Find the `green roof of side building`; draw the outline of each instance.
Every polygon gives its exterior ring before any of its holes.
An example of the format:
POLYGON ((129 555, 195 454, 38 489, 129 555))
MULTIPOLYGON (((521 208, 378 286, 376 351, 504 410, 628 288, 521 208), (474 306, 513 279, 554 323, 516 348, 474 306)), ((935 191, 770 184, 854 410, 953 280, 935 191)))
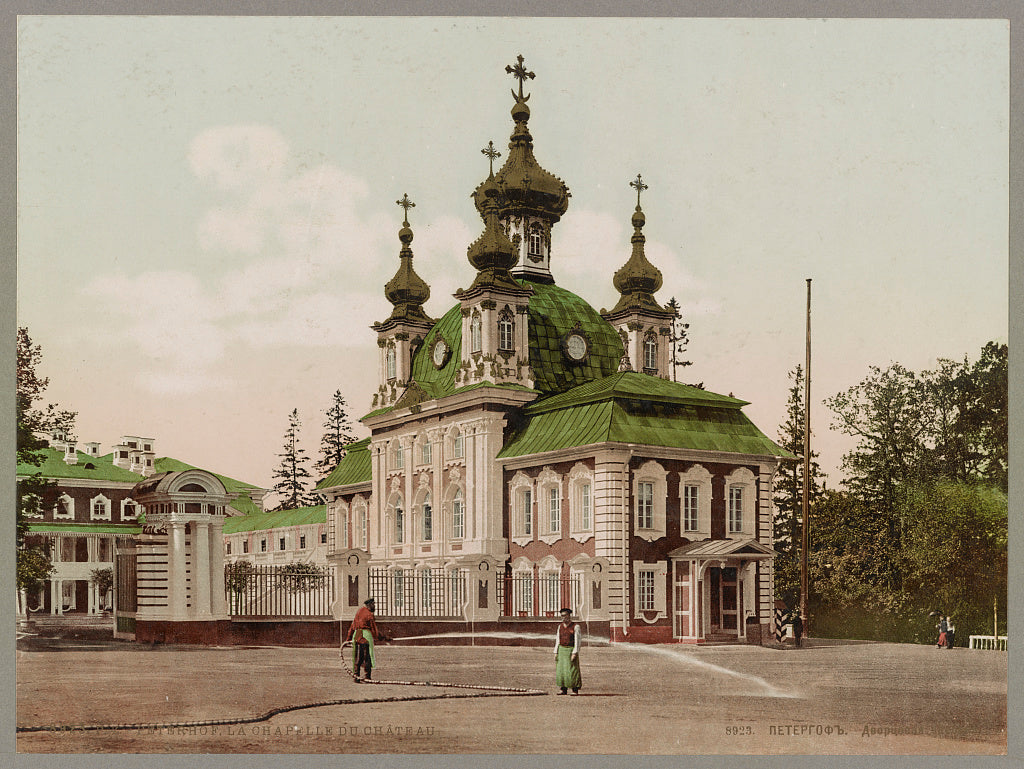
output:
POLYGON ((498 458, 510 458, 607 442, 613 442, 763 456, 792 456, 762 433, 741 411, 743 401, 634 372, 622 372, 532 404, 526 409, 527 423, 515 433, 498 454, 498 458))
POLYGON ((58 479, 77 479, 111 481, 130 483, 136 483, 143 480, 143 476, 114 465, 112 454, 97 457, 77 452, 77 464, 70 465, 65 462, 65 454, 63 450, 44 448, 37 452, 43 456, 43 461, 39 466, 19 462, 16 473, 20 476, 40 474, 45 478, 58 479))
POLYGON ((301 508, 269 512, 259 512, 247 515, 226 518, 224 522, 223 533, 230 534, 248 531, 256 531, 322 523, 326 523, 326 505, 317 505, 301 508))
POLYGON ((323 480, 316 485, 317 489, 356 484, 368 482, 372 479, 371 472, 371 457, 369 449, 371 438, 364 438, 347 446, 345 455, 335 469, 323 480))

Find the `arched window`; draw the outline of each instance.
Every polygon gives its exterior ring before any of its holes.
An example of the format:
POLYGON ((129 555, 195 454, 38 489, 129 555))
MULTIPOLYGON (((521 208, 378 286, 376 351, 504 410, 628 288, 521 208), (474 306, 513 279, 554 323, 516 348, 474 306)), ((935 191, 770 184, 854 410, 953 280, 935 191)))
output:
POLYGON ((353 547, 358 547, 366 550, 368 537, 367 530, 367 521, 368 513, 366 503, 360 499, 357 503, 353 502, 353 547))
POLYGON ((391 450, 391 469, 402 469, 404 466, 404 452, 401 444, 398 440, 392 441, 391 450))
POLYGON ((452 452, 451 453, 452 458, 460 458, 464 457, 464 444, 463 437, 460 430, 457 427, 452 434, 451 439, 452 452))
POLYGON ((464 537, 465 523, 465 510, 463 494, 461 489, 457 489, 453 498, 452 505, 452 537, 460 539, 464 537))
POLYGON ((644 339, 643 349, 644 353, 644 369, 651 371, 657 371, 658 365, 658 342, 655 334, 651 331, 644 339))
POLYGON ((478 353, 482 351, 482 335, 481 318, 479 313, 474 313, 470 322, 470 339, 471 345, 470 349, 472 353, 478 353))
POLYGON ((404 544, 404 527, 405 523, 404 518, 403 502, 400 496, 396 502, 394 510, 395 532, 395 540, 396 544, 404 544))
POLYGON ((514 321, 512 313, 506 309, 499 315, 498 324, 498 349, 502 351, 510 351, 514 350, 514 321))
POLYGON ((429 491, 424 498, 421 508, 422 536, 423 541, 432 541, 432 499, 429 491))
POLYGON ((104 496, 100 495, 91 500, 90 509, 91 519, 110 520, 111 514, 111 501, 104 496))
POLYGON ((424 435, 421 447, 421 464, 430 464, 432 460, 432 444, 428 435, 424 435))
POLYGON ((396 352, 394 346, 388 346, 385 353, 386 361, 386 378, 389 380, 394 380, 397 374, 396 369, 396 352))

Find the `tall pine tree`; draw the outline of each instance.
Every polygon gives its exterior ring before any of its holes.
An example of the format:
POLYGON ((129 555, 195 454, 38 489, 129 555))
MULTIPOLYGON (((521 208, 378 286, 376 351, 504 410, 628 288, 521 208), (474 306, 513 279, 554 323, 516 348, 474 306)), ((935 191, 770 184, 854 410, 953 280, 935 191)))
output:
MULTIPOLYGON (((677 367, 684 367, 692 365, 692 361, 684 359, 689 340, 688 335, 689 323, 682 322, 681 307, 675 297, 671 297, 666 306, 673 314, 670 339, 671 351, 672 381, 677 381, 676 374, 677 367)), ((702 383, 698 387, 702 387, 702 383)))
POLYGON ((315 467, 320 477, 324 478, 337 467, 345 453, 345 447, 354 440, 351 423, 347 414, 345 401, 339 388, 334 392, 332 405, 326 412, 327 419, 323 425, 325 431, 322 437, 321 446, 321 457, 315 467))
POLYGON ((279 503, 275 510, 295 509, 317 503, 317 498, 308 490, 312 476, 307 466, 308 460, 304 450, 299 444, 299 433, 301 425, 297 409, 293 409, 289 417, 289 426, 286 432, 282 453, 278 454, 281 459, 281 465, 273 472, 273 478, 280 480, 274 485, 274 492, 278 495, 279 503))

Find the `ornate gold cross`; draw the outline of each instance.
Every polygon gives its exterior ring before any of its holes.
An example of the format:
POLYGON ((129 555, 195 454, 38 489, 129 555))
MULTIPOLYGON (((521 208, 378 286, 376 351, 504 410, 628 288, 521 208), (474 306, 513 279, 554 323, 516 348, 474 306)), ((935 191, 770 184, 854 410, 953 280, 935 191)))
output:
POLYGON ((489 158, 490 164, 490 173, 493 177, 493 161, 497 158, 501 156, 501 153, 494 149, 493 141, 489 141, 488 146, 480 151, 489 158))
MULTIPOLYGON (((524 100, 523 89, 523 81, 528 78, 535 79, 535 73, 526 70, 523 64, 524 58, 521 54, 517 56, 517 65, 506 65, 506 72, 512 74, 519 82, 519 93, 516 101, 522 102, 529 98, 528 96, 524 100)), ((516 96, 515 91, 513 91, 513 96, 516 96)))
POLYGON ((639 209, 640 203, 640 196, 641 192, 649 188, 646 184, 642 182, 641 176, 638 172, 637 178, 629 183, 631 187, 635 188, 637 191, 637 205, 639 209))
POLYGON ((415 207, 416 204, 409 199, 407 193, 403 193, 403 198, 395 202, 404 209, 404 217, 403 226, 407 227, 409 226, 408 219, 408 212, 409 208, 415 207))

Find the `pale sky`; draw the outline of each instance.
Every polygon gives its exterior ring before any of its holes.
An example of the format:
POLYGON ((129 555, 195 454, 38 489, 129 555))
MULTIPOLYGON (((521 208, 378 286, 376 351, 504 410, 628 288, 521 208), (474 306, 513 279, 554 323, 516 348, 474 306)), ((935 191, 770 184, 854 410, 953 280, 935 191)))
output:
POLYGON ((292 408, 300 410, 306 454, 317 457, 325 410, 340 387, 355 419, 369 411, 377 375, 377 339, 368 326, 391 313, 382 288, 397 269, 403 192, 417 203, 410 213, 416 270, 432 287, 426 312, 439 318, 474 276, 465 249, 483 230, 469 195, 488 172, 481 150, 490 139, 506 154, 514 81, 503 69, 521 53, 537 78, 527 83, 536 158, 571 189, 570 209, 553 231, 552 270, 558 283, 600 308, 615 305, 611 275, 629 258, 634 177, 643 174, 648 258, 665 274, 658 300, 676 296, 690 325, 690 366, 679 378, 752 402, 744 411, 772 439, 784 417, 789 370, 804 361, 805 278, 813 278, 812 424, 822 464, 836 484, 841 455, 854 444, 830 431, 831 415, 820 402, 894 361, 920 372, 942 358, 975 358, 987 340, 1006 341, 1008 304, 1008 24, 999 20, 859 20, 78 17, 22 17, 19 24, 18 321, 43 348, 48 400, 78 411, 77 436, 108 448, 125 434, 154 437, 157 452, 268 488, 292 408))

